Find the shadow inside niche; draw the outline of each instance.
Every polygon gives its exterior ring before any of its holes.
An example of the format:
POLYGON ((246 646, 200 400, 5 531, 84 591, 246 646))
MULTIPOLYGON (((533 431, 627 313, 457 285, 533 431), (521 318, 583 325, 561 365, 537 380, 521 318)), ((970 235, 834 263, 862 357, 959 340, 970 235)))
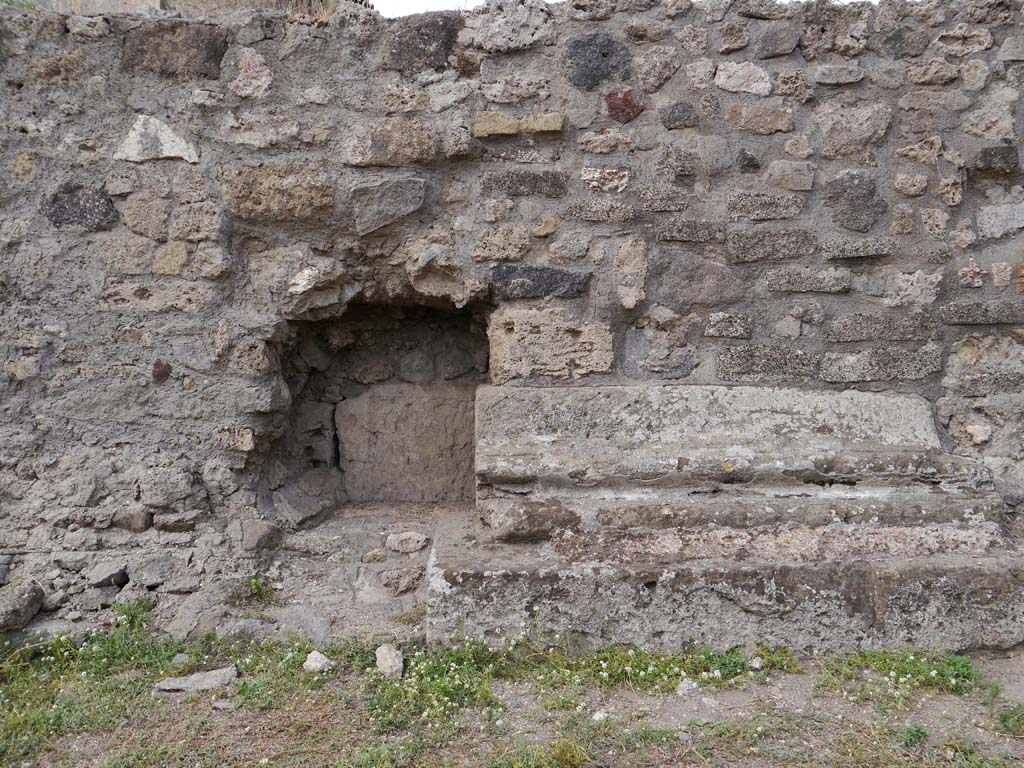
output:
POLYGON ((429 503, 470 501, 474 496, 474 403, 476 386, 487 381, 488 349, 484 314, 470 309, 454 311, 423 307, 390 307, 361 304, 351 306, 343 317, 314 322, 294 321, 282 368, 293 402, 264 461, 259 497, 261 514, 290 529, 314 523, 343 504, 368 502, 429 503))

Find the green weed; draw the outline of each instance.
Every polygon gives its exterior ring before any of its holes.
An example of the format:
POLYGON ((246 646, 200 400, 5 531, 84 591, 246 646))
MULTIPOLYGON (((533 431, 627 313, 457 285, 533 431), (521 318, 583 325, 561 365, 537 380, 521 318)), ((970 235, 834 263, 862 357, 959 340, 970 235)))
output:
POLYGON ((899 740, 902 746, 909 748, 913 748, 926 741, 928 737, 928 732, 924 727, 919 724, 911 724, 899 734, 899 740))

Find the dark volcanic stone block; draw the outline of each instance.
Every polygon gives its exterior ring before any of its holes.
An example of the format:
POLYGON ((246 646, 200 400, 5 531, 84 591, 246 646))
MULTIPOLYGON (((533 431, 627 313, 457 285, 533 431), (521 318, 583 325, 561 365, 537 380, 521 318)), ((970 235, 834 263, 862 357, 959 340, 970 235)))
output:
POLYGON ((496 298, 503 300, 552 296, 562 298, 568 298, 578 296, 586 290, 591 277, 590 273, 580 272, 550 267, 506 264, 497 266, 493 271, 492 278, 496 298))
POLYGON ((174 21, 146 22, 127 33, 121 66, 127 71, 147 72, 171 79, 182 80, 219 78, 221 61, 228 47, 227 37, 224 30, 212 25, 174 21))
POLYGON ((65 182, 44 204, 42 210, 47 219, 55 226, 59 227, 77 225, 87 230, 94 231, 108 228, 118 220, 118 213, 108 195, 101 190, 84 186, 75 182, 65 182))
POLYGON ((559 198, 566 195, 568 182, 566 174, 554 171, 507 170, 485 173, 481 183, 481 191, 486 195, 506 195, 512 197, 538 196, 550 198, 559 198))
POLYGON ((388 32, 383 64, 384 68, 398 71, 408 75, 413 75, 427 69, 440 70, 448 68, 448 57, 455 46, 459 32, 464 25, 462 14, 456 11, 415 14, 398 18, 391 22, 388 32))
POLYGON ((566 77, 577 87, 584 90, 594 90, 601 82, 614 77, 625 79, 630 76, 630 54, 625 45, 604 31, 571 38, 567 43, 564 63, 566 77))

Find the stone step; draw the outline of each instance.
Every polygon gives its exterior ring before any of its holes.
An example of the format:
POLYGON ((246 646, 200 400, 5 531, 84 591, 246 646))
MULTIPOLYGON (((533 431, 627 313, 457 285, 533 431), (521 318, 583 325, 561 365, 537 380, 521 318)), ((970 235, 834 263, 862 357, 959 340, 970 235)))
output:
POLYGON ((476 405, 476 473, 485 496, 493 489, 521 492, 548 486, 563 488, 668 488, 694 485, 754 483, 759 484, 888 482, 938 484, 951 489, 987 488, 992 481, 986 469, 971 459, 943 452, 928 403, 920 397, 854 391, 830 392, 774 388, 769 387, 675 386, 537 387, 478 387, 476 405))
POLYGON ((576 552, 560 552, 556 544, 511 544, 499 542, 471 516, 447 518, 439 524, 428 570, 428 639, 444 641, 463 636, 492 641, 533 631, 576 637, 585 644, 624 643, 668 652, 681 650, 693 643, 706 643, 718 648, 755 644, 783 645, 800 652, 839 653, 869 647, 1007 648, 1024 642, 1024 554, 1014 541, 1002 540, 1003 547, 976 554, 953 551, 914 555, 912 547, 900 556, 877 552, 871 557, 831 550, 827 559, 798 560, 799 547, 785 543, 785 559, 686 559, 668 553, 664 558, 643 545, 629 557, 612 557, 593 540, 576 552))
POLYGON ((889 526, 915 526, 951 523, 970 526, 987 521, 1002 525, 1006 519, 1006 505, 998 494, 949 494, 935 487, 858 486, 854 489, 843 486, 825 488, 805 486, 748 488, 715 486, 688 491, 637 491, 625 497, 607 489, 593 489, 564 498, 554 488, 533 495, 525 502, 515 495, 487 499, 485 516, 498 538, 509 541, 543 540, 559 530, 595 531, 610 530, 656 531, 673 529, 682 530, 715 526, 736 529, 791 523, 813 528, 840 523, 862 523, 889 526))
POLYGON ((929 405, 920 397, 855 391, 831 392, 768 388, 673 385, 669 386, 537 387, 479 387, 476 404, 476 467, 478 504, 496 527, 523 505, 541 503, 555 520, 576 519, 591 528, 638 516, 632 510, 665 508, 693 524, 746 517, 748 524, 788 519, 809 524, 814 520, 878 515, 899 521, 917 516, 928 522, 980 515, 995 520, 1001 513, 1001 502, 993 494, 991 471, 976 460, 943 452, 929 405))

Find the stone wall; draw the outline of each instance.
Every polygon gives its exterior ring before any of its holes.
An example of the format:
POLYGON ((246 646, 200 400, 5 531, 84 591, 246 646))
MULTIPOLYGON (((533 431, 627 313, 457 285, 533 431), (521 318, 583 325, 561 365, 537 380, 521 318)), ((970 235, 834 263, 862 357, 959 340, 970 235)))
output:
MULTIPOLYGON (((441 502, 420 517, 423 529, 468 491, 457 469, 473 456, 465 437, 475 384, 485 379, 506 393, 521 388, 752 387, 781 409, 787 397, 820 412, 833 394, 856 389, 906 400, 843 399, 841 407, 923 413, 912 448, 956 458, 967 469, 914 469, 915 482, 954 482, 999 508, 999 530, 1011 530, 1024 493, 1024 259, 1020 247, 1024 205, 1018 149, 1024 46, 1019 0, 780 4, 765 0, 572 0, 560 5, 496 0, 482 11, 433 13, 390 20, 352 3, 319 22, 271 14, 235 14, 218 24, 162 18, 5 12, 0 15, 0 349, 0 582, 36 578, 45 621, 84 627, 113 602, 149 594, 167 624, 183 634, 213 627, 225 614, 222 587, 240 575, 285 573, 290 552, 330 559, 304 532, 350 502, 441 502), (394 451, 433 432, 439 452, 411 460, 394 451), (351 325, 396 311, 363 349, 351 325), (384 444, 371 440, 381 409, 395 413, 384 444), (375 457, 396 459, 382 482, 375 457), (408 468, 402 492, 385 478, 408 468), (186 620, 207 610, 214 624, 186 620)), ((424 564, 379 560, 422 555, 352 544, 341 577, 370 603, 419 589, 424 564)), ((511 467, 519 436, 498 425, 480 494, 498 529, 534 455, 511 467)), ((644 520, 645 512, 617 505, 512 515, 511 537, 535 538, 571 521, 644 520)), ((727 423, 742 445, 743 420, 724 417, 682 435, 691 441, 727 423)), ((642 484, 649 468, 639 453, 628 482, 642 484)), ((861 461, 847 475, 893 477, 861 461)), ((641 413, 630 428, 665 435, 641 413)), ((808 416, 820 431, 853 424, 808 416)), ((540 488, 535 500, 544 510, 560 493, 540 488)), ((600 481, 617 489, 624 463, 600 481)), ((693 482, 733 482, 695 471, 693 482)))

